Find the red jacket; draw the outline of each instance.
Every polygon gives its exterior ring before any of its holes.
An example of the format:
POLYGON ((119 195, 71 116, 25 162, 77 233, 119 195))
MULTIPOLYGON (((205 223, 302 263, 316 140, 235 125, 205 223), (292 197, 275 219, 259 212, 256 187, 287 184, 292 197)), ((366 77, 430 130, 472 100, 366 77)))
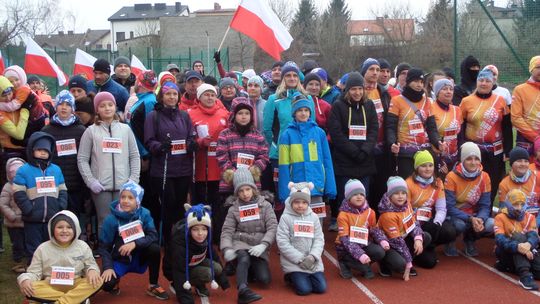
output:
POLYGON ((314 106, 316 114, 316 122, 320 128, 322 128, 325 132, 329 133, 327 131, 327 121, 330 116, 331 106, 330 104, 321 98, 314 96, 311 97, 314 99, 314 106))

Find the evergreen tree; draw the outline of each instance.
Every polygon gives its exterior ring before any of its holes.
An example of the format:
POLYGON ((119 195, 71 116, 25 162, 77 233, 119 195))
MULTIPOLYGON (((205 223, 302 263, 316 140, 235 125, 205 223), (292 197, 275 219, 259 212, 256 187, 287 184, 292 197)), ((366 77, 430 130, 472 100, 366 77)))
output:
POLYGON ((301 0, 300 4, 296 13, 292 21, 291 27, 290 31, 295 40, 300 40, 306 44, 311 44, 316 43, 316 37, 317 19, 318 15, 312 0, 301 0))
POLYGON ((319 38, 319 46, 321 54, 321 59, 319 63, 335 78, 350 70, 353 63, 352 54, 350 44, 350 38, 347 30, 350 19, 351 13, 344 0, 332 0, 322 16, 319 38))

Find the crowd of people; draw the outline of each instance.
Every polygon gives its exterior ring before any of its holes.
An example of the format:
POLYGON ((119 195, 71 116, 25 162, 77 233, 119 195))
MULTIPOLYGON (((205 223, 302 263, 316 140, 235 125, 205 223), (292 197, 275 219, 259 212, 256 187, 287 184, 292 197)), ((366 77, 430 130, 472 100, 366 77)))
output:
POLYGON ((157 75, 150 70, 133 75, 128 58, 117 57, 112 68, 107 60, 97 59, 92 75, 75 75, 69 79, 68 87, 52 99, 40 78, 28 75, 18 66, 7 67, 0 79, 0 175, 5 183, 0 196, 0 206, 12 245, 12 255, 20 289, 28 299, 41 303, 88 303, 91 296, 100 290, 119 295, 121 278, 129 273, 148 274, 147 294, 165 301, 170 295, 159 283, 160 267, 179 303, 194 303, 194 294, 210 296, 207 287, 229 289, 229 276, 235 275, 239 303, 250 303, 263 298, 247 285, 253 282, 266 286, 272 281, 269 252, 275 241, 284 278, 297 295, 326 292, 327 286, 322 259, 326 233, 333 233, 341 277, 349 279, 358 274, 369 280, 375 276, 370 264, 377 263, 380 276, 400 275, 405 281, 418 274, 416 267, 435 268, 438 262, 436 247, 442 245, 445 256, 458 256, 457 241, 463 239, 465 256, 479 256, 476 241, 483 237, 494 237, 497 270, 517 274, 522 288, 536 290, 540 274, 538 201, 540 193, 540 55, 530 59, 530 78, 510 91, 496 83, 500 72, 493 64, 483 67, 472 55, 462 60, 460 84, 449 67, 429 73, 403 62, 393 70, 388 60, 370 58, 336 81, 313 60, 306 60, 301 67, 292 61, 275 63, 261 74, 249 68, 240 74, 224 71, 218 51, 214 56, 221 78, 205 75, 204 63, 196 60, 186 72, 173 63, 157 75))

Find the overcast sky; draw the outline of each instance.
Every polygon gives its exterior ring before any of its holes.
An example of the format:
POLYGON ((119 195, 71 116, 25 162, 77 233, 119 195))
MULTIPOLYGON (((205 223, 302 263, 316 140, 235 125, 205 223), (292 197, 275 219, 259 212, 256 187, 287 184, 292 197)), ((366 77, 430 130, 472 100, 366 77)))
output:
MULTIPOLYGON (((62 7, 74 12, 76 23, 66 24, 67 28, 64 30, 71 30, 75 26, 75 32, 84 32, 87 28, 96 29, 110 29, 110 23, 106 20, 123 6, 132 6, 136 3, 161 3, 165 2, 169 5, 173 5, 175 0, 155 0, 151 1, 137 0, 59 0, 62 7)), ((370 0, 345 0, 352 13, 352 19, 373 19, 372 11, 380 11, 385 7, 399 3, 404 4, 408 3, 418 16, 422 16, 426 14, 430 5, 434 0, 380 0, 376 1, 370 0)), ((188 5, 191 11, 202 9, 212 9, 214 2, 218 2, 224 8, 236 8, 241 0, 178 0, 184 5, 188 5)), ((327 6, 330 0, 314 0, 318 9, 322 12, 327 6)), ((495 0, 497 6, 505 6, 508 0, 495 0)), ((288 0, 294 3, 299 3, 301 0, 288 0)))

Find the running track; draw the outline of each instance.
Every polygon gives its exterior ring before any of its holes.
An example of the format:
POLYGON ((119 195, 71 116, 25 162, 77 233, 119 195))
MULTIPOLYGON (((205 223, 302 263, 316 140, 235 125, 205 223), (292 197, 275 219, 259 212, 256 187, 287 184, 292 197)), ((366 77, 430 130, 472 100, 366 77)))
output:
MULTIPOLYGON (((376 275, 373 280, 366 280, 360 274, 351 280, 342 279, 339 275, 334 247, 335 233, 325 232, 326 240, 324 256, 325 273, 328 285, 327 293, 323 295, 297 296, 285 285, 279 263, 276 244, 272 248, 270 265, 273 281, 269 288, 265 289, 255 283, 249 285, 252 289, 263 296, 262 300, 255 303, 285 303, 289 304, 304 303, 316 304, 321 303, 435 303, 516 303, 540 303, 540 292, 526 291, 516 284, 516 276, 500 273, 492 267, 495 261, 493 252, 494 241, 490 239, 483 239, 478 242, 480 254, 479 258, 470 258, 463 256, 451 258, 443 255, 440 248, 438 248, 440 263, 432 270, 417 268, 419 275, 406 282, 396 274, 391 278, 382 278, 377 273, 378 267, 375 263, 372 268, 376 275)), ((176 298, 171 294, 171 300, 161 301, 146 295, 144 291, 148 284, 147 275, 130 274, 122 279, 120 286, 122 292, 116 297, 102 291, 92 298, 92 303, 104 303, 133 304, 142 301, 146 303, 176 303, 176 298)), ((236 303, 237 294, 233 277, 229 277, 233 289, 212 291, 208 302, 213 304, 226 303, 236 303)), ((168 291, 168 282, 160 276, 160 284, 168 291)), ((196 303, 201 303, 200 299, 196 296, 196 303)), ((458 240, 458 249, 462 246, 458 240)))

